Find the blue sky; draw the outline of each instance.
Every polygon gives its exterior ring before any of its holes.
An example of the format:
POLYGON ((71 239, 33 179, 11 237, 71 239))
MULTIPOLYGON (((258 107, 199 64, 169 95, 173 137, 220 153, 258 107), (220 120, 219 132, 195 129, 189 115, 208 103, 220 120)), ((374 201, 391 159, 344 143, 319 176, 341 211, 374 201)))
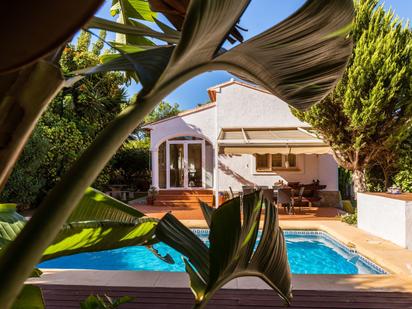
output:
MULTIPOLYGON (((252 0, 250 5, 240 21, 240 26, 249 30, 243 33, 246 39, 251 37, 263 31, 282 20, 291 14, 305 2, 304 0, 252 0)), ((178 103, 183 110, 193 108, 198 104, 208 101, 207 88, 229 80, 232 76, 227 72, 212 72, 203 74, 187 82, 168 96, 165 100, 171 103, 178 103)), ((394 9, 397 15, 404 19, 412 19, 412 0, 384 0, 385 7, 394 9)), ((110 18, 109 11, 111 1, 106 1, 105 5, 100 9, 97 15, 106 18, 110 18)), ((132 95, 139 90, 135 84, 128 88, 129 95, 132 95)))

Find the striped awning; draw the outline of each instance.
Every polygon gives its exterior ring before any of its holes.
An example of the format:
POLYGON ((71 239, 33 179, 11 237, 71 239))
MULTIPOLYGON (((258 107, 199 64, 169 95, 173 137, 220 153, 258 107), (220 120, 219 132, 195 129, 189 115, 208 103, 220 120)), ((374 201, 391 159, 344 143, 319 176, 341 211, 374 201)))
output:
POLYGON ((221 129, 218 139, 220 153, 229 154, 286 154, 290 153, 297 154, 323 154, 332 152, 330 147, 313 132, 307 128, 301 128, 296 128, 225 128, 221 129))

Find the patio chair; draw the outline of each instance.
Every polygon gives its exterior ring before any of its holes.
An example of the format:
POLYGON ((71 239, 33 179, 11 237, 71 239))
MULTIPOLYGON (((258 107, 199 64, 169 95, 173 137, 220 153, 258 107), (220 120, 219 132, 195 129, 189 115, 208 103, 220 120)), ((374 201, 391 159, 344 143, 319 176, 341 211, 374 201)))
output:
POLYGON ((303 196, 303 195, 305 188, 303 185, 299 190, 298 195, 299 196, 295 196, 297 197, 292 196, 292 200, 293 208, 295 207, 299 207, 299 211, 301 211, 303 206, 310 206, 310 204, 303 196))
POLYGON ((292 202, 292 190, 290 189, 282 189, 282 188, 278 190, 277 199, 277 204, 283 206, 286 214, 287 213, 290 214, 290 210, 292 209, 292 213, 294 213, 294 206, 292 202), (287 208, 287 212, 286 210, 287 208))
POLYGON ((243 195, 249 194, 254 192, 254 187, 252 186, 242 186, 242 189, 243 195))

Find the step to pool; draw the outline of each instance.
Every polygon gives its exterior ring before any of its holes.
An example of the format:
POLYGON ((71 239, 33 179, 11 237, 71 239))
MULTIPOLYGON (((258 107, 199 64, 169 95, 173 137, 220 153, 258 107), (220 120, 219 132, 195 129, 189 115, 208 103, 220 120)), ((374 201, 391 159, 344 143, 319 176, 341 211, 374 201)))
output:
POLYGON ((213 190, 161 190, 158 195, 154 203, 155 206, 174 207, 195 207, 200 206, 200 201, 208 204, 211 206, 213 203, 213 190))

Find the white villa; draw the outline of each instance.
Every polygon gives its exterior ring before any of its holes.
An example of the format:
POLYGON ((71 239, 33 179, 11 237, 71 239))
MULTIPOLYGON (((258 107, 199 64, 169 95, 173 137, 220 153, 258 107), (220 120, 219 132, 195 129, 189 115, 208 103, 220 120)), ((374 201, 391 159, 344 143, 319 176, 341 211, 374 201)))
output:
POLYGON ((295 182, 308 185, 317 180, 327 188, 317 193, 322 197, 321 206, 337 206, 339 202, 338 183, 338 166, 330 152, 330 148, 312 132, 309 125, 297 119, 292 113, 288 104, 260 87, 232 80, 208 89, 211 102, 194 109, 182 112, 176 116, 146 125, 145 128, 150 130, 151 144, 153 185, 161 190, 192 190, 207 189, 212 190, 217 198, 219 192, 231 191, 236 192, 242 191, 242 186, 273 186, 275 182, 282 180, 286 183, 295 182))

